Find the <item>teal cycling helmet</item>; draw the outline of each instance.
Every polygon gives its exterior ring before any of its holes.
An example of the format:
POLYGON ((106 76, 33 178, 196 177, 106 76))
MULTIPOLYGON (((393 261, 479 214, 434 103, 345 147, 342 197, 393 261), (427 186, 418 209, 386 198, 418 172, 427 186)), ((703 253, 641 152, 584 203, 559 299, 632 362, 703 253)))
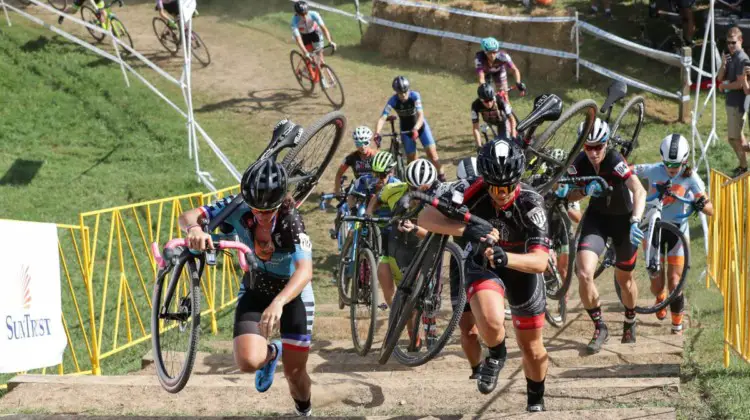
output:
POLYGON ((483 38, 481 41, 481 47, 484 52, 495 52, 499 50, 500 49, 500 45, 498 41, 498 40, 493 37, 486 37, 488 38, 483 38))

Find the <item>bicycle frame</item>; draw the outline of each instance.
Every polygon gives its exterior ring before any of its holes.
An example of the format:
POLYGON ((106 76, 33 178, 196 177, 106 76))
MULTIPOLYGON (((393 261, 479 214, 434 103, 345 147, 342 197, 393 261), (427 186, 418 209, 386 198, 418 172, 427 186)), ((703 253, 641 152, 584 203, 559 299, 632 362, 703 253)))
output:
MULTIPOLYGON (((672 197, 683 203, 692 204, 692 200, 686 199, 675 194, 668 190, 670 183, 664 185, 665 190, 662 194, 658 191, 650 196, 646 198, 648 208, 643 219, 647 222, 647 233, 645 236, 645 259, 647 263, 647 269, 652 275, 661 272, 661 261, 660 257, 661 251, 661 231, 656 232, 656 225, 661 219, 663 209, 664 205, 663 200, 667 197, 672 197), (651 255, 651 251, 654 235, 658 235, 656 245, 654 248, 654 255, 651 255)), ((692 208, 687 212, 677 216, 678 219, 684 219, 690 216, 693 212, 692 208)), ((658 184, 652 184, 655 188, 658 184)))
POLYGON ((308 53, 312 56, 311 58, 303 57, 303 63, 306 67, 311 80, 315 83, 320 83, 320 67, 318 64, 316 59, 323 56, 323 50, 330 48, 333 56, 334 52, 332 47, 329 43, 328 45, 308 53))

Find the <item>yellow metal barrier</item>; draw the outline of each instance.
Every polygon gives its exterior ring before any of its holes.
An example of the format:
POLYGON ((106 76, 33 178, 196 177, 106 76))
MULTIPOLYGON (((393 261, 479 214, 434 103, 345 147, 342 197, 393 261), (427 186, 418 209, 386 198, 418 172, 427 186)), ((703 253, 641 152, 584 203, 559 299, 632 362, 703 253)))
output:
POLYGON ((745 361, 750 363, 750 288, 748 281, 750 274, 750 220, 748 213, 750 186, 750 174, 734 179, 713 170, 710 177, 711 200, 714 204, 715 214, 710 221, 707 287, 710 287, 709 276, 724 296, 724 366, 728 368, 730 361, 730 349, 745 361))

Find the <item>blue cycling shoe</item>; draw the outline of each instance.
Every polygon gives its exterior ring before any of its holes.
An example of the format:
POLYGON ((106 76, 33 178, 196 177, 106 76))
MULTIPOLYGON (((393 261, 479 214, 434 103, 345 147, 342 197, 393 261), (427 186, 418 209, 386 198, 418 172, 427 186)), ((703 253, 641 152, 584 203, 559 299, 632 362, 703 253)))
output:
POLYGON ((266 392, 272 385, 274 380, 274 376, 279 359, 280 360, 282 353, 282 344, 280 340, 276 339, 271 342, 270 345, 274 346, 276 350, 275 357, 272 359, 264 366, 260 370, 256 371, 255 380, 256 388, 258 392, 266 392))

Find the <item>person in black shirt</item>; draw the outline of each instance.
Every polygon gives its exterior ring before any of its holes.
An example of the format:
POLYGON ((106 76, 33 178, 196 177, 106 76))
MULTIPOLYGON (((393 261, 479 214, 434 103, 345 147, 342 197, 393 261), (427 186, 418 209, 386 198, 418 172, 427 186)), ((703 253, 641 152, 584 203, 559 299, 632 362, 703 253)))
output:
MULTIPOLYGON (((602 318, 598 291, 594 282, 594 275, 600 256, 604 251, 607 240, 611 238, 616 255, 615 277, 622 290, 622 302, 625 308, 622 343, 636 343, 636 329, 635 309, 638 292, 632 271, 635 266, 638 246, 643 238, 643 233, 639 227, 645 206, 646 192, 622 155, 614 148, 607 148, 607 142, 610 134, 608 124, 597 118, 592 131, 586 139, 583 150, 568 169, 570 176, 602 176, 611 188, 611 192, 605 195, 600 184, 593 182, 571 192, 568 185, 561 185, 556 192, 559 197, 567 197, 569 201, 577 201, 587 196, 592 197, 583 217, 576 258, 576 272, 579 282, 580 297, 595 326, 594 335, 587 347, 589 353, 598 353, 609 336, 608 329, 602 318)), ((582 131, 585 123, 580 123, 579 136, 582 131)))
POLYGON ((471 115, 473 127, 473 134, 478 150, 482 145, 482 141, 480 131, 479 122, 480 116, 485 123, 493 125, 499 138, 511 138, 515 136, 515 132, 516 122, 513 116, 511 107, 506 95, 500 93, 496 93, 491 83, 484 83, 479 86, 477 92, 478 99, 473 102, 471 106, 471 115))
POLYGON ((465 266, 467 297, 480 335, 489 348, 489 355, 479 367, 477 381, 479 391, 486 395, 495 389, 499 373, 507 357, 504 323, 504 296, 508 299, 513 317, 513 323, 523 360, 523 367, 527 381, 527 411, 544 411, 544 384, 547 368, 547 356, 542 337, 546 299, 545 287, 542 275, 547 267, 550 242, 543 198, 535 191, 519 181, 525 169, 524 151, 512 141, 496 140, 484 145, 477 159, 478 170, 482 178, 464 192, 464 203, 476 215, 488 221, 493 227, 476 224, 466 224, 446 217, 432 207, 428 207, 420 214, 418 224, 427 230, 444 235, 460 236, 467 241, 465 266), (485 246, 489 242, 495 243, 490 247, 485 246))

